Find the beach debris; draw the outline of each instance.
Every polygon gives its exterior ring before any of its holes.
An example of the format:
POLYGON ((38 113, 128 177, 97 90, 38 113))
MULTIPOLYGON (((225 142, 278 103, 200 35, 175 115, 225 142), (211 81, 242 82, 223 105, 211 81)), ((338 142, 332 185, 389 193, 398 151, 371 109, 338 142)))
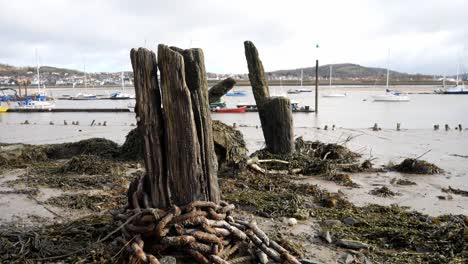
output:
POLYGON ((77 122, 76 120, 75 125, 79 125, 80 124, 78 120, 77 122))
POLYGON ((434 130, 439 130, 440 126, 437 124, 434 125, 434 130))
POLYGON ((76 125, 75 121, 72 121, 72 125, 76 125))
POLYGON ((458 124, 458 130, 461 132, 463 129, 461 124, 458 124))
POLYGON ((365 243, 358 241, 354 240, 342 239, 338 239, 335 244, 340 247, 356 250, 369 248, 369 245, 365 243))
POLYGON ((436 196, 438 199, 443 200, 451 200, 454 198, 449 194, 445 196, 441 195, 436 196))
POLYGON ((63 123, 65 126, 68 125, 67 121, 65 120, 64 119, 63 123))
POLYGON ((105 126, 107 126, 107 121, 104 121, 102 125, 105 126))
POLYGON ((325 125, 324 128, 324 130, 328 130, 328 125, 325 125))
POLYGON ((401 129, 401 123, 397 123, 396 128, 397 131, 400 131, 401 129))
POLYGON ((446 131, 450 130, 450 128, 448 124, 445 124, 445 129, 446 131))
POLYGON ((451 193, 454 194, 468 197, 468 191, 460 189, 453 188, 450 186, 447 187, 449 188, 442 188, 442 191, 447 193, 451 193))
POLYGON ((25 121, 20 124, 26 125, 29 125, 31 123, 27 120, 25 120, 25 121))
POLYGON ((388 187, 384 186, 381 186, 383 187, 373 189, 369 192, 370 194, 382 197, 388 197, 398 195, 398 193, 391 191, 388 187))
POLYGON ((51 121, 50 120, 49 125, 54 125, 54 123, 55 122, 51 121))
POLYGON ((435 165, 426 161, 417 159, 408 158, 403 160, 400 164, 394 166, 391 168, 399 172, 405 173, 420 174, 433 174, 442 173, 440 172, 444 171, 435 165))

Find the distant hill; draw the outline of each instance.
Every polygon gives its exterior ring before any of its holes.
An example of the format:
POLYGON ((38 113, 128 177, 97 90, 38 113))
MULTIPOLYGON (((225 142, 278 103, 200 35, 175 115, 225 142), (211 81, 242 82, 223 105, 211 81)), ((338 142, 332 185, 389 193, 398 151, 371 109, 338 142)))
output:
MULTIPOLYGON (((341 64, 332 64, 332 70, 333 68, 332 76, 333 78, 348 79, 358 78, 361 79, 376 79, 381 78, 386 76, 386 69, 383 68, 367 67, 356 64, 346 63, 341 64)), ((417 74, 411 74, 403 73, 390 70, 390 76, 394 79, 411 79, 409 78, 417 79, 432 78, 432 76, 417 74)), ((296 69, 282 70, 269 72, 266 74, 271 75, 301 78, 300 77, 301 73, 301 68, 296 69)), ((323 77, 328 78, 330 70, 330 65, 319 66, 319 76, 323 77)), ((304 75, 305 79, 315 76, 315 67, 302 68, 304 75)))
MULTIPOLYGON (((29 66, 23 67, 17 67, 5 64, 0 64, 0 76, 24 76, 28 75, 28 72, 35 74, 36 72, 36 67, 29 66)), ((54 73, 58 73, 59 75, 74 74, 78 74, 82 73, 82 72, 75 70, 67 69, 63 68, 59 68, 47 66, 41 66, 40 69, 41 73, 47 73, 51 74, 54 73)))

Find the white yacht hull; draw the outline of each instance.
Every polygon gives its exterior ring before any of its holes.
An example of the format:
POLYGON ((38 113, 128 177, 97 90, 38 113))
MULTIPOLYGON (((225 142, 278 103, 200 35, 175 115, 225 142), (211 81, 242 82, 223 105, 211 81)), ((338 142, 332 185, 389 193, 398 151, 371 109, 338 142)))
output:
POLYGON ((375 95, 377 96, 372 96, 373 100, 379 102, 406 102, 410 101, 410 98, 406 95, 375 95))

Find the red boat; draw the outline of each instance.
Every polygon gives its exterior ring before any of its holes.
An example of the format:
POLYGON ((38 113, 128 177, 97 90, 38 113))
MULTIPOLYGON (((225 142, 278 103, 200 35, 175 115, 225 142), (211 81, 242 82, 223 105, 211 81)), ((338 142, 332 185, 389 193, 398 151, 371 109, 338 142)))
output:
POLYGON ((241 107, 235 108, 224 108, 216 109, 216 112, 219 113, 244 113, 246 111, 247 107, 245 106, 241 107))

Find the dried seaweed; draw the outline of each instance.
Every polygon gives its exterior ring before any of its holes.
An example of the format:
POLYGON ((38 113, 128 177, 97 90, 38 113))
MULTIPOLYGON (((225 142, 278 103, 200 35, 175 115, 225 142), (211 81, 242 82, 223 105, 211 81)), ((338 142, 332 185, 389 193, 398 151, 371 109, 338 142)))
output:
POLYGON ((433 218, 415 211, 408 211, 404 208, 394 205, 390 206, 371 205, 363 207, 353 206, 341 209, 333 208, 319 208, 314 211, 315 215, 322 219, 337 219, 342 221, 349 216, 364 220, 360 225, 335 225, 329 230, 336 239, 350 239, 363 242, 371 245, 375 248, 370 256, 377 262, 394 263, 462 263, 468 259, 467 242, 468 242, 467 231, 468 220, 466 216, 460 215, 449 215, 433 218))
POLYGON ((117 192, 112 194, 88 194, 84 193, 70 194, 65 194, 58 196, 49 198, 45 203, 55 206, 60 207, 72 209, 86 209, 98 212, 106 209, 124 207, 127 201, 125 192, 117 192))
POLYGON ((59 262, 74 263, 80 262, 85 263, 114 263, 118 260, 113 259, 114 251, 108 242, 95 243, 116 228, 114 221, 109 215, 103 215, 101 216, 90 216, 61 224, 55 224, 39 227, 27 227, 12 225, 5 225, 0 227, 0 262, 5 263, 39 263, 50 262, 55 263, 59 262))
POLYGON ((420 174, 434 174, 441 173, 443 170, 433 164, 423 160, 413 159, 408 158, 404 160, 399 164, 394 166, 391 168, 399 172, 405 173, 420 174))

